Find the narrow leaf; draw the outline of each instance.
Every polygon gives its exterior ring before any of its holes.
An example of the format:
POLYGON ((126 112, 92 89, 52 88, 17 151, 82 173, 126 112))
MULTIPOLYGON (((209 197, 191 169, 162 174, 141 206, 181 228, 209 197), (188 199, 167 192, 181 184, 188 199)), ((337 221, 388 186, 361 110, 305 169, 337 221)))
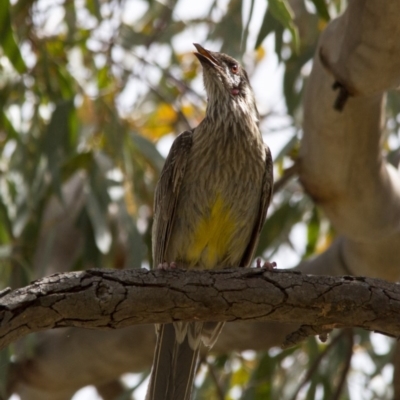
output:
POLYGON ((330 21, 330 17, 329 13, 325 0, 311 0, 316 8, 317 11, 319 16, 326 21, 330 21))
POLYGON ((285 0, 269 0, 268 6, 272 14, 285 28, 289 30, 292 36, 294 47, 297 51, 299 47, 299 40, 297 27, 295 26, 293 21, 294 17, 294 14, 287 1, 285 0))
POLYGON ((231 0, 228 6, 228 10, 219 23, 215 25, 215 28, 212 32, 209 39, 216 41, 223 39, 222 51, 236 58, 238 58, 244 53, 240 47, 242 36, 243 26, 242 19, 242 0, 231 0))
POLYGON ((141 236, 137 228, 135 219, 127 211, 125 203, 121 202, 118 208, 120 214, 118 215, 120 222, 127 234, 127 253, 126 268, 141 268, 142 264, 143 257, 144 257, 146 248, 143 241, 141 236))
POLYGON ((261 232, 258 247, 256 252, 256 256, 262 255, 264 251, 281 245, 287 238, 293 226, 302 219, 303 214, 309 207, 309 200, 306 198, 303 199, 293 204, 286 202, 276 209, 273 214, 269 216, 261 232))
POLYGON ((103 254, 107 254, 109 251, 111 246, 112 240, 111 232, 106 220, 106 210, 103 210, 100 203, 91 189, 88 186, 87 191, 87 199, 86 208, 94 231, 95 241, 98 248, 103 254))
POLYGON ((0 8, 0 45, 3 49, 4 53, 17 71, 21 74, 26 71, 26 66, 22 57, 14 36, 11 24, 10 6, 10 2, 7 0, 2 0, 0 8))
POLYGON ((259 31, 259 33, 256 41, 255 48, 257 48, 261 45, 264 40, 270 33, 275 32, 276 36, 278 33, 278 31, 283 31, 282 26, 278 21, 272 14, 269 8, 268 8, 265 13, 263 21, 259 31))
POLYGON ((100 20, 101 22, 102 18, 100 10, 100 5, 99 0, 87 0, 86 2, 86 6, 90 13, 98 19, 99 22, 100 20))
POLYGON ((131 131, 130 136, 134 144, 143 155, 156 167, 159 172, 162 170, 165 160, 158 151, 155 145, 151 141, 144 137, 131 131))
POLYGON ((61 191, 60 165, 63 160, 63 157, 67 146, 69 131, 69 120, 70 114, 73 108, 73 104, 72 101, 61 101, 56 107, 53 113, 45 134, 43 138, 43 149, 48 161, 48 165, 52 180, 53 187, 60 199, 62 198, 61 191))

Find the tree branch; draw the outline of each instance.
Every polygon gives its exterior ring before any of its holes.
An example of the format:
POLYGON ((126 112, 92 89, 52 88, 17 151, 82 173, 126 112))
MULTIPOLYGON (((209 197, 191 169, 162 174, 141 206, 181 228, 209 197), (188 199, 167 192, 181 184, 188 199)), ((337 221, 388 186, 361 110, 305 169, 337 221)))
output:
POLYGON ((398 223, 400 216, 400 178, 397 170, 385 162, 382 152, 383 130, 382 120, 385 91, 397 87, 400 82, 400 42, 392 39, 399 36, 400 28, 397 19, 400 8, 400 2, 390 2, 355 0, 350 2, 344 14, 330 23, 321 36, 304 96, 304 133, 299 154, 299 178, 308 193, 322 208, 334 227, 341 235, 341 258, 353 275, 373 276, 393 281, 399 280, 400 254, 397 250, 400 243, 400 228, 398 223), (341 113, 333 108, 338 94, 331 88, 336 81, 351 95, 341 113))
POLYGON ((92 270, 57 274, 36 281, 26 287, 7 294, 0 299, 0 344, 1 348, 29 333, 65 326, 106 329, 120 328, 136 324, 167 323, 176 320, 195 321, 277 321, 315 327, 315 333, 341 327, 358 327, 396 337, 400 335, 400 285, 367 278, 315 276, 280 270, 271 272, 261 269, 241 269, 210 271, 151 271, 143 270, 92 270))

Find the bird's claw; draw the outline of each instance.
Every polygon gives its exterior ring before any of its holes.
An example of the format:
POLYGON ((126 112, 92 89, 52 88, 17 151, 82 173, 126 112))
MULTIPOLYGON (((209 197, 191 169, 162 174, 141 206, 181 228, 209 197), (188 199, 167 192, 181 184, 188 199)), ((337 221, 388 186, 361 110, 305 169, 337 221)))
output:
POLYGON ((177 268, 177 263, 175 262, 170 262, 172 263, 163 262, 165 263, 160 263, 157 267, 158 270, 162 270, 166 271, 169 270, 173 270, 177 268))
POLYGON ((262 264, 262 260, 259 258, 257 258, 256 261, 256 268, 262 268, 271 271, 273 271, 277 266, 276 262, 272 262, 266 261, 262 264))

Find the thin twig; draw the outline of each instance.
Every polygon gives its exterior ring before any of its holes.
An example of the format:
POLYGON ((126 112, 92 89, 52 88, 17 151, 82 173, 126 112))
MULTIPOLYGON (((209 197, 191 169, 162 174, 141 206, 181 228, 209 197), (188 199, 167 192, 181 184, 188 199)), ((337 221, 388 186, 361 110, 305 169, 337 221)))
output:
POLYGON ((292 166, 286 169, 285 169, 283 174, 274 184, 274 189, 273 191, 275 195, 278 192, 283 189, 283 188, 290 179, 298 174, 299 170, 298 164, 295 162, 292 166))
POLYGON ((306 384, 311 378, 319 366, 319 365, 322 360, 327 354, 345 334, 345 331, 343 331, 333 338, 331 342, 327 345, 325 349, 321 352, 319 354, 316 358, 304 377, 302 382, 299 385, 291 398, 291 400, 296 400, 297 396, 300 391, 306 384))
MULTIPOLYGON (((204 97, 201 96, 193 89, 183 81, 179 79, 173 75, 166 69, 162 67, 162 66, 155 62, 151 62, 131 51, 127 50, 130 54, 143 63, 149 66, 152 66, 157 68, 162 72, 163 76, 171 80, 182 88, 184 89, 184 93, 189 92, 190 93, 203 102, 204 102, 204 97)), ((123 69, 127 72, 132 72, 125 69, 123 69)))
POLYGON ((191 130, 192 128, 189 122, 186 117, 180 109, 174 106, 172 102, 168 99, 154 87, 148 82, 147 81, 147 85, 152 92, 157 95, 160 99, 166 103, 171 105, 171 106, 177 114, 179 118, 184 124, 188 130, 191 130))
POLYGON ((335 392, 332 397, 331 400, 339 400, 341 394, 343 390, 347 375, 349 371, 353 354, 354 337, 352 329, 347 329, 343 331, 348 340, 349 344, 349 345, 342 373, 341 374, 340 380, 337 387, 335 392))
POLYGON ((251 22, 253 14, 254 6, 254 0, 251 0, 250 9, 248 19, 244 30, 242 34, 240 49, 243 51, 246 47, 249 31, 250 22, 251 22))
POLYGON ((224 400, 225 396, 223 390, 220 385, 218 381, 218 379, 214 369, 213 365, 209 363, 206 356, 201 357, 201 363, 203 363, 207 365, 208 371, 212 380, 214 383, 216 389, 217 397, 220 400, 224 400))

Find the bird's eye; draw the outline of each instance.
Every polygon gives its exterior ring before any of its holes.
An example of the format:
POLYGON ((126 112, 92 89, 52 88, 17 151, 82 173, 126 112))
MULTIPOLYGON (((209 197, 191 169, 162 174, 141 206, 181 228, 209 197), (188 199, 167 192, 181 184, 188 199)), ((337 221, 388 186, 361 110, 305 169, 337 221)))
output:
POLYGON ((231 67, 231 72, 235 74, 239 73, 238 72, 238 66, 237 64, 233 64, 231 67))

